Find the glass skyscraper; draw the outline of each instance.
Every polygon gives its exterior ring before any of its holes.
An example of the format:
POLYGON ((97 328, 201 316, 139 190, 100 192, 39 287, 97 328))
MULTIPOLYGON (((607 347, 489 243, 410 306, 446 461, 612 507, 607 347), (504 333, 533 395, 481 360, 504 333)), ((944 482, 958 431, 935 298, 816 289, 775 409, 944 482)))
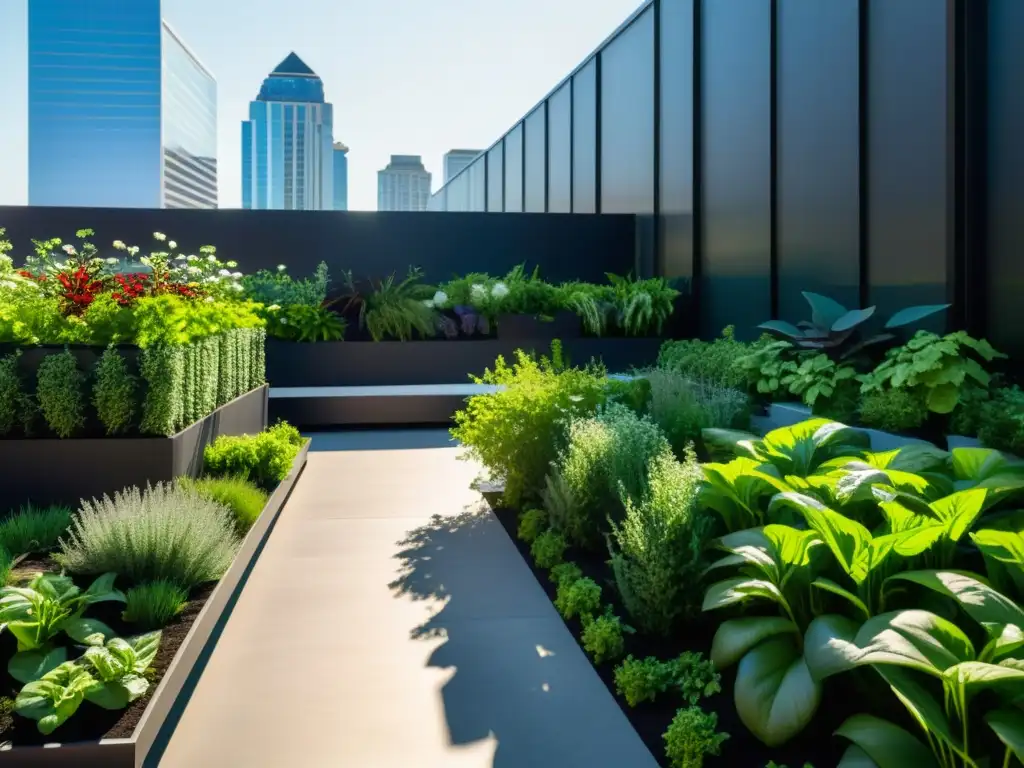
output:
POLYGON ((334 169, 333 173, 334 195, 334 210, 348 210, 347 182, 348 178, 348 172, 347 157, 348 147, 341 142, 334 142, 334 169))
POLYGON ((160 0, 30 0, 28 18, 29 205, 125 207, 217 207, 216 134, 216 81, 162 19, 160 0))
POLYGON ((293 52, 286 57, 264 81, 256 100, 250 103, 249 120, 242 123, 242 205, 249 209, 332 210, 335 198, 334 185, 333 108, 325 99, 323 81, 293 52))

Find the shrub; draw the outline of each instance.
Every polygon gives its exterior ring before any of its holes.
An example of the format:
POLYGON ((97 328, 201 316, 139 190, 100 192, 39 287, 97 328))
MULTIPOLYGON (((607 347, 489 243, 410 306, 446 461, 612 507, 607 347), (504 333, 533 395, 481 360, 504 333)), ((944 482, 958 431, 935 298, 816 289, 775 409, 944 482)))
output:
POLYGON ((312 278, 296 279, 288 275, 283 264, 276 271, 262 270, 256 273, 242 278, 242 285, 246 296, 257 302, 267 305, 300 305, 318 308, 326 299, 330 282, 327 262, 320 262, 316 269, 312 278))
POLYGON ((501 386, 503 390, 470 397, 464 410, 456 412, 452 436, 466 447, 466 457, 481 462, 493 476, 505 480, 505 498, 512 507, 541 491, 551 464, 564 442, 565 425, 571 416, 591 413, 605 398, 604 370, 598 366, 583 368, 568 368, 562 358, 560 342, 552 344, 552 357, 535 358, 517 349, 514 365, 509 366, 499 356, 493 371, 489 370, 476 383, 501 386))
POLYGON ((672 768, 702 768, 705 756, 719 756, 722 743, 730 737, 727 733, 716 733, 718 722, 717 713, 705 713, 699 706, 692 706, 686 709, 679 710, 663 737, 666 743, 666 755, 672 768))
POLYGON ((84 376, 78 369, 76 360, 69 350, 63 352, 45 356, 40 363, 37 374, 37 398, 42 412, 47 424, 58 437, 65 438, 71 437, 85 425, 85 413, 84 376))
POLYGON ((560 534, 549 530, 537 537, 531 547, 531 553, 537 567, 548 569, 553 568, 562 562, 567 543, 560 534))
POLYGON ((597 664, 620 658, 624 652, 625 646, 624 633, 632 633, 633 629, 622 623, 619 617, 613 614, 612 609, 609 605, 604 614, 585 621, 581 639, 583 648, 597 664))
POLYGON ((231 512, 224 506, 187 488, 161 483, 143 490, 131 488, 101 500, 84 501, 72 522, 68 537, 60 542, 61 552, 55 557, 63 567, 75 574, 117 573, 132 583, 167 580, 184 588, 219 579, 231 564, 238 544, 231 512))
POLYGON ((9 552, 0 545, 0 587, 5 586, 9 578, 13 563, 13 558, 9 552))
POLYGON ((646 414, 651 395, 651 385, 646 373, 642 376, 637 376, 631 379, 609 378, 607 384, 608 400, 621 403, 639 415, 646 414))
POLYGON ((21 352, 17 351, 12 354, 0 358, 0 435, 10 434, 20 424, 27 433, 31 425, 31 420, 35 412, 35 404, 26 390, 23 382, 18 372, 18 362, 21 352))
POLYGON ((698 507, 697 502, 703 480, 702 471, 692 454, 681 464, 669 452, 657 456, 650 466, 649 490, 639 498, 625 497, 626 515, 622 522, 614 526, 610 541, 611 563, 617 586, 630 617, 645 631, 663 635, 669 633, 680 618, 699 612, 702 596, 699 585, 704 564, 704 552, 713 533, 714 517, 698 507))
POLYGON ((39 509, 27 505, 18 512, 0 522, 0 546, 13 555, 47 552, 57 547, 61 536, 66 533, 71 522, 71 511, 68 507, 56 506, 39 509))
POLYGON ((265 487, 272 487, 286 478, 301 447, 303 439, 297 429, 284 422, 279 423, 256 435, 221 436, 205 448, 204 455, 204 468, 208 474, 223 476, 233 476, 251 480, 265 487))
POLYGON ((137 381, 129 372, 124 357, 112 347, 105 350, 95 366, 95 382, 93 390, 93 402, 98 416, 108 435, 115 435, 127 430, 135 413, 135 397, 137 381))
POLYGON ((569 428, 568 445, 559 460, 558 469, 574 502, 568 512, 569 518, 560 522, 567 537, 575 543, 595 549, 599 547, 607 527, 606 521, 621 519, 623 514, 622 494, 640 497, 645 491, 647 483, 647 465, 654 456, 671 449, 657 426, 649 418, 639 416, 621 404, 610 403, 594 417, 573 420, 569 428))
POLYGON ((748 354, 754 345, 737 341, 734 337, 734 326, 729 326, 724 329, 721 337, 711 342, 696 340, 667 341, 662 345, 657 362, 658 368, 675 372, 693 381, 701 381, 714 386, 743 390, 747 388, 746 374, 735 365, 736 360, 748 354))
POLYGON ((721 691, 721 675, 716 671, 714 663, 710 660, 705 660, 702 653, 686 651, 670 663, 674 687, 678 688, 682 698, 692 705, 696 705, 701 698, 710 696, 721 691))
POLYGON ((617 693, 623 696, 629 706, 634 707, 645 701, 654 701, 658 695, 667 691, 674 681, 675 671, 672 662, 663 662, 654 657, 648 657, 639 661, 630 654, 614 671, 614 677, 617 693))
POLYGON ((268 498, 267 494, 253 483, 242 477, 205 477, 195 480, 184 478, 179 479, 178 483, 192 488, 201 496, 216 501, 231 510, 234 515, 237 530, 242 535, 246 534, 262 513, 268 498))
POLYGON ((552 567, 548 576, 552 582, 559 586, 566 582, 570 583, 582 578, 582 571, 576 564, 569 562, 562 562, 552 567))
POLYGON ((1003 388, 995 391, 991 400, 980 406, 978 436, 987 447, 1024 456, 1024 393, 1015 385, 1011 388, 1003 388))
POLYGON ((876 391, 862 396, 859 407, 859 419, 866 426, 889 432, 904 432, 921 428, 928 416, 929 412, 921 393, 899 388, 876 391))
POLYGON ((558 582, 556 597, 554 604, 560 615, 566 620, 577 618, 585 621, 593 616, 601 606, 601 587, 590 578, 579 578, 573 580, 563 579, 558 582))
POLYGON ((165 626, 184 609, 187 603, 188 595, 187 591, 174 582, 162 580, 139 584, 126 592, 126 606, 121 618, 128 623, 137 624, 142 631, 159 629, 165 626))
POLYGON ((745 429, 749 426, 750 408, 749 399, 745 393, 701 380, 693 381, 674 371, 651 369, 644 374, 649 383, 651 395, 648 410, 650 417, 663 431, 677 456, 683 456, 687 445, 701 438, 702 430, 708 428, 724 428, 745 429))
POLYGON ((549 527, 548 524, 547 513, 539 509, 528 509, 520 514, 517 532, 517 538, 531 545, 535 539, 549 527))

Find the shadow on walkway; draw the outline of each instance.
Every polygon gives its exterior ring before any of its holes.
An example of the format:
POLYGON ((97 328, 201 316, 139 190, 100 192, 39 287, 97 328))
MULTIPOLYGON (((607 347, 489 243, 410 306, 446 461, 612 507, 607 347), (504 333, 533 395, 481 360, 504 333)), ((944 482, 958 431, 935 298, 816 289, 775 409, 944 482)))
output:
POLYGON ((441 691, 451 744, 466 745, 490 738, 497 742, 492 768, 642 768, 656 764, 600 681, 493 514, 485 507, 452 516, 436 516, 400 543, 401 576, 389 586, 399 596, 414 600, 438 601, 441 610, 411 633, 414 639, 445 638, 428 660, 428 666, 455 670, 441 691))

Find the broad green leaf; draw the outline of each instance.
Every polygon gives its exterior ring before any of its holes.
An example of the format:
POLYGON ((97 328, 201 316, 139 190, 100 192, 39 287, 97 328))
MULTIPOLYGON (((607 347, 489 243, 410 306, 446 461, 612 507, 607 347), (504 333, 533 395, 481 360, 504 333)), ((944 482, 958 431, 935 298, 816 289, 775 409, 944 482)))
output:
POLYGON ((812 310, 812 321, 814 325, 823 328, 829 328, 840 318, 847 313, 848 309, 838 302, 826 296, 805 290, 802 294, 812 310))
POLYGON ((985 717, 986 722, 1008 749, 1015 755, 1017 759, 1024 763, 1024 713, 1019 710, 999 709, 988 713, 985 717))
POLYGON ((31 617, 26 620, 11 621, 6 624, 6 629, 16 638, 17 642, 18 652, 23 652, 37 649, 43 646, 49 638, 44 638, 41 643, 40 639, 39 624, 35 617, 31 617))
POLYGON ((895 580, 908 581, 915 583, 956 600, 968 615, 980 624, 1005 625, 1009 624, 1024 628, 1024 608, 984 583, 974 574, 958 571, 941 571, 919 570, 900 573, 889 577, 888 582, 895 580))
POLYGON ((938 491, 928 479, 916 474, 895 470, 883 470, 855 464, 847 466, 837 483, 837 497, 844 503, 874 500, 872 485, 887 485, 906 493, 913 493, 927 499, 939 498, 938 491))
POLYGON ((702 610, 707 611, 732 605, 753 598, 765 598, 784 605, 785 599, 778 587, 769 581, 741 577, 721 581, 711 585, 705 595, 702 610))
POLYGON ((865 619, 871 616, 869 609, 857 595, 847 590, 833 581, 825 578, 817 578, 812 582, 811 586, 821 589, 842 597, 853 605, 865 619))
POLYGON ((814 531, 802 531, 788 526, 776 524, 769 524, 763 530, 763 534, 772 546, 775 556, 782 565, 788 568, 801 568, 810 565, 810 550, 821 542, 814 531))
POLYGON ((851 741, 866 753, 878 768, 934 768, 936 762, 931 750, 917 738, 902 728, 880 718, 867 714, 859 714, 848 718, 834 733, 851 741))
POLYGON ((1008 690, 1024 691, 1024 670, 1001 664, 993 664, 977 661, 967 661, 956 665, 946 670, 943 677, 948 684, 972 694, 984 689, 1002 687, 1008 690))
POLYGON ((802 330, 789 322, 778 320, 771 320, 763 323, 757 326, 758 329, 773 332, 795 340, 803 339, 805 335, 802 330))
POLYGON ((753 546, 762 548, 768 550, 771 545, 764 533, 762 527, 755 527, 736 531, 723 535, 713 542, 714 546, 724 550, 730 551, 737 547, 746 546, 753 546))
POLYGON ((941 676, 944 671, 957 664, 975 658, 973 646, 967 636, 953 623, 928 611, 918 610, 903 610, 879 615, 865 622, 854 639, 854 645, 860 650, 855 653, 856 665, 892 665, 912 668, 934 676, 941 676))
POLYGON ((889 329, 903 327, 920 321, 930 316, 944 311, 950 307, 950 304, 938 304, 936 305, 923 305, 904 308, 892 315, 886 323, 885 328, 889 329))
POLYGON ((851 330, 865 322, 874 314, 876 308, 872 306, 864 309, 851 310, 836 320, 831 327, 831 332, 840 333, 851 330))
POLYGON ((121 659, 112 654, 108 648, 93 646, 86 650, 83 657, 95 670, 99 680, 106 682, 116 681, 130 671, 130 667, 121 659))
POLYGON ((844 571, 852 577, 859 584, 866 577, 866 567, 863 561, 863 554, 871 540, 871 533, 857 522, 835 512, 811 497, 794 493, 780 493, 774 497, 769 508, 770 512, 782 506, 786 506, 795 509, 802 514, 811 528, 816 531, 844 571))
POLYGON ((110 681, 97 684, 86 692, 85 697, 88 701, 102 708, 110 710, 117 710, 124 709, 130 702, 130 695, 128 690, 117 681, 110 681))
POLYGON ((971 538, 979 549, 985 554, 1001 562, 1017 566, 1020 570, 1024 571, 1024 536, 1021 532, 986 528, 977 531, 971 534, 971 538))
POLYGON ((931 506, 937 517, 945 523, 948 537, 953 541, 958 541, 973 525, 984 509, 987 491, 981 487, 957 492, 951 495, 933 502, 931 506))
POLYGON ((827 419, 813 418, 794 425, 773 430, 767 433, 758 447, 758 452, 764 460, 772 462, 783 476, 790 475, 806 477, 814 473, 819 465, 839 456, 861 457, 866 453, 870 445, 869 433, 827 419))
POLYGON ((769 747, 780 746, 802 731, 813 719, 821 700, 821 686, 813 680, 803 657, 799 653, 794 639, 777 635, 757 645, 742 658, 738 666, 734 690, 735 705, 741 721, 757 738, 769 747))
POLYGON ((14 706, 14 711, 20 715, 36 721, 38 730, 45 735, 50 734, 76 712, 88 690, 97 685, 97 682, 87 670, 73 662, 65 662, 47 673, 39 680, 26 684, 18 694, 14 706))
POLYGON ((1004 657, 1013 654, 1019 649, 1024 647, 1024 629, 1016 625, 984 624, 985 628, 991 638, 979 655, 978 660, 983 661, 997 662, 1004 657))
POLYGON ((897 554, 903 557, 914 557, 927 551, 938 541, 946 537, 947 529, 945 525, 932 521, 926 523, 895 534, 896 539, 894 549, 897 554))
POLYGON ((84 593, 83 597, 86 604, 93 604, 101 602, 113 601, 118 602, 126 602, 126 598, 123 593, 112 588, 116 577, 116 573, 106 573, 97 578, 84 593))
POLYGON ((67 661, 67 649, 62 647, 56 647, 45 646, 37 649, 15 653, 11 658, 8 664, 8 673, 16 680, 24 684, 40 679, 49 672, 67 661))
POLYGON ((753 647, 768 638, 781 634, 799 632, 796 626, 788 619, 780 617, 748 617, 724 621, 718 628, 713 639, 710 657, 717 668, 724 669, 736 663, 753 647))
POLYGON ((831 676, 853 668, 847 649, 857 633, 858 623, 837 614, 828 614, 814 618, 809 625, 804 635, 803 654, 808 670, 815 681, 820 682, 831 676))
POLYGON ((142 674, 145 670, 151 666, 159 649, 161 638, 161 631, 155 631, 133 638, 129 641, 135 651, 136 659, 134 670, 137 674, 142 674))
POLYGON ((730 530, 758 525, 769 498, 781 490, 789 490, 788 486, 777 476, 775 468, 749 458, 737 458, 725 464, 711 463, 702 466, 707 482, 701 493, 701 501, 704 507, 709 507, 719 513, 730 530))
POLYGON ((929 388, 926 401, 928 408, 935 413, 944 414, 950 413, 955 409, 959 402, 959 389, 956 384, 948 383, 929 388))
POLYGON ((92 618, 81 617, 69 619, 60 626, 66 634, 78 643, 90 646, 101 646, 107 637, 113 637, 114 633, 112 629, 101 621, 92 618))
POLYGON ((851 744, 844 752, 836 768, 879 768, 879 766, 872 760, 868 754, 855 744, 851 744))
POLYGON ((760 438, 752 433, 735 430, 716 428, 704 428, 702 432, 702 438, 709 451, 719 451, 730 455, 755 459, 760 458, 754 446, 760 442, 760 438))
POLYGON ((972 487, 992 478, 1003 475, 1012 476, 1024 475, 1024 462, 1017 459, 1011 459, 995 449, 968 447, 959 447, 951 451, 951 465, 955 481, 959 483, 966 482, 970 484, 959 487, 972 487))
POLYGON ((959 736, 955 734, 943 709, 942 703, 908 670, 892 666, 880 666, 874 668, 883 678, 920 726, 932 736, 943 741, 959 754, 963 755, 963 745, 959 736))

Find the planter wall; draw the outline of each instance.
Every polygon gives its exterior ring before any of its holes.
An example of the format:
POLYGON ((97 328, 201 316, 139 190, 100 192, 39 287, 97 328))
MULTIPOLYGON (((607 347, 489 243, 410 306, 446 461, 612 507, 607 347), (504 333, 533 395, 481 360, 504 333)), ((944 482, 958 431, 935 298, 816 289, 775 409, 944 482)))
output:
MULTIPOLYGON (((520 340, 496 339, 458 341, 438 340, 402 342, 333 342, 302 344, 267 339, 267 379, 272 387, 325 387, 444 384, 468 382, 470 374, 478 375, 493 365, 499 354, 511 363, 516 349, 550 354, 551 339, 520 340)), ((663 338, 569 338, 562 340, 563 350, 573 364, 582 364, 593 358, 601 358, 610 372, 625 372, 632 368, 655 364, 663 338)))
POLYGON ((512 314, 500 315, 496 318, 496 334, 498 339, 504 341, 527 341, 539 339, 574 339, 582 335, 582 322, 579 316, 572 312, 563 311, 555 314, 551 321, 544 321, 532 315, 516 315, 512 314))
POLYGON ((204 447, 220 435, 252 434, 265 429, 268 417, 268 387, 261 386, 218 408, 207 416, 169 437, 42 438, 0 439, 0 504, 9 508, 30 502, 39 505, 60 503, 74 506, 82 499, 111 494, 124 488, 171 480, 182 475, 195 476, 201 471, 204 447))
POLYGON ((200 659, 206 646, 226 622, 236 595, 242 588, 247 576, 306 463, 309 443, 307 441, 300 451, 287 478, 275 489, 262 513, 241 544, 232 564, 209 597, 152 696, 143 715, 130 738, 61 744, 56 743, 41 747, 20 747, 0 749, 0 761, 26 768, 141 768, 158 737, 166 726, 172 725, 174 704, 187 683, 193 684, 202 670, 200 659))

